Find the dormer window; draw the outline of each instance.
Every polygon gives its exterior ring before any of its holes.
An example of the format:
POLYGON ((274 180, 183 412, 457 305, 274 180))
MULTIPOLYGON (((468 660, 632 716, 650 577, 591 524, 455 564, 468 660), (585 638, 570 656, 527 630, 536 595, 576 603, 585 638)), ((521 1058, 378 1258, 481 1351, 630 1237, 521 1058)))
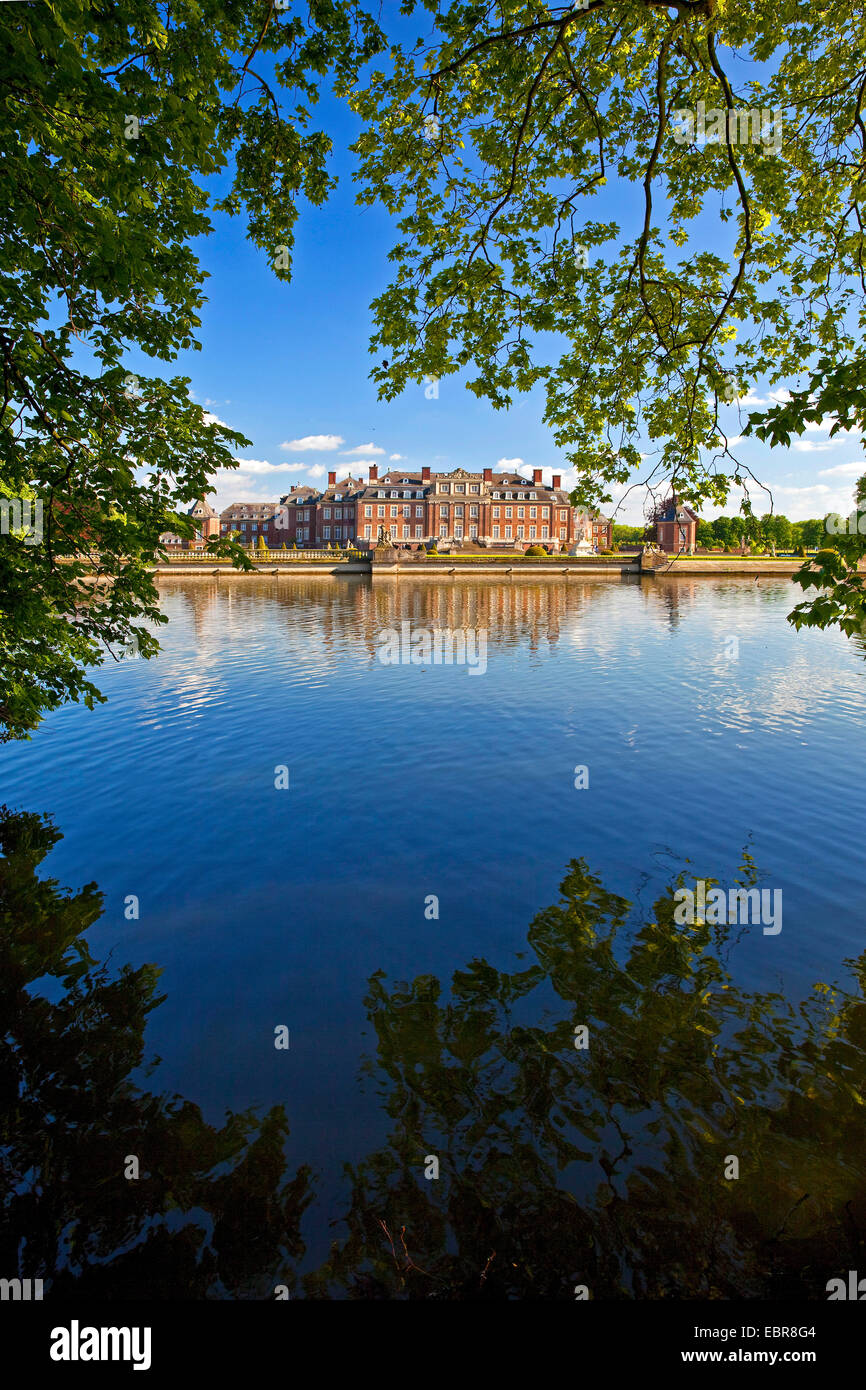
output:
POLYGON ((397 490, 392 490, 390 494, 391 498, 393 499, 398 498, 399 494, 397 490))

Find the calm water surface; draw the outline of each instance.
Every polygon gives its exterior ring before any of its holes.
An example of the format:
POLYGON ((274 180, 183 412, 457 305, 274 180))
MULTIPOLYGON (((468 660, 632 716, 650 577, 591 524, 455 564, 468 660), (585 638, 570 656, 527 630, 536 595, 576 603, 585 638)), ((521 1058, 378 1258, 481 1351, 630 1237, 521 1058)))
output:
MULTIPOLYGON (((763 886, 783 889, 783 931, 775 937, 748 926, 725 958, 735 989, 805 999, 816 981, 835 980, 864 947, 866 676, 863 646, 834 633, 795 633, 784 619, 801 592, 782 579, 707 579, 382 582, 345 578, 166 578, 160 587, 168 622, 158 659, 111 664, 97 678, 109 701, 93 713, 71 706, 50 717, 32 743, 0 749, 1 798, 12 807, 51 814, 63 836, 43 868, 73 889, 93 879, 105 894, 105 911, 87 935, 97 959, 160 966, 163 1001, 147 1024, 147 1054, 162 1058, 152 1089, 180 1092, 217 1125, 226 1111, 286 1105, 288 1166, 311 1165, 317 1197, 303 1216, 306 1269, 323 1259, 346 1201, 342 1167, 375 1150, 389 1131, 381 1074, 359 1075, 384 1035, 363 1003, 371 975, 384 971, 385 988, 426 975, 448 983, 476 957, 505 973, 530 966, 526 929, 536 915, 557 902, 570 860, 581 860, 607 891, 629 899, 631 923, 650 921, 655 900, 678 872, 731 883, 746 850, 763 886), (380 633, 407 618, 415 626, 485 629, 487 669, 383 665, 377 658, 380 633), (125 920, 124 903, 132 893, 140 900, 139 920, 125 920), (274 1028, 289 1027, 290 1049, 274 1050, 274 1028), (574 789, 575 766, 588 767, 589 788, 574 789), (289 768, 289 790, 273 786, 278 765, 289 768), (438 920, 424 916, 429 894, 439 898, 438 920)), ((515 1014, 529 1028, 556 992, 549 984, 515 1014)), ((571 1187, 593 1189, 600 1175, 587 1160, 571 1187)))

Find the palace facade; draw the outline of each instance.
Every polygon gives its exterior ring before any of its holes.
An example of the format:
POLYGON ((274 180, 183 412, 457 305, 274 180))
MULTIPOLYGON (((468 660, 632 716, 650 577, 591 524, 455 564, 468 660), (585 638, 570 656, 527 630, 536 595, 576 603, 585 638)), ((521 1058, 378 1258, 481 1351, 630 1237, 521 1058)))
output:
MULTIPOLYGON (((339 482, 335 471, 329 472, 327 487, 321 490, 308 486, 295 487, 276 502, 235 503, 218 515, 204 500, 189 512, 200 524, 193 548, 202 548, 210 535, 233 536, 249 546, 257 546, 260 536, 268 547, 316 548, 351 544, 366 548, 375 545, 382 528, 396 545, 464 545, 495 549, 525 549, 536 543, 555 551, 577 549, 589 551, 610 549, 613 524, 607 518, 573 507, 559 475, 553 474, 551 486, 542 483, 542 469, 534 469, 531 481, 519 474, 495 472, 491 467, 475 473, 460 469, 447 473, 435 473, 427 466, 419 472, 389 469, 380 479, 378 465, 371 465, 367 480, 348 476, 339 482)), ((165 536, 164 544, 180 544, 176 538, 165 536)))

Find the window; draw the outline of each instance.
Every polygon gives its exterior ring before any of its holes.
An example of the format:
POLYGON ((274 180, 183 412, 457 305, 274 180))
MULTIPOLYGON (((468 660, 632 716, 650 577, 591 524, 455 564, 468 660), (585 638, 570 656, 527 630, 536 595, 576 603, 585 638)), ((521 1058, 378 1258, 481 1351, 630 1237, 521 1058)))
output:
MULTIPOLYGON (((325 507, 323 513, 324 519, 331 520, 331 507, 325 507)), ((301 517, 303 520, 303 513, 301 513, 301 517)))
POLYGON ((462 504, 456 504, 454 510, 455 516, 458 516, 462 518, 464 509, 462 504))
POLYGON ((377 490, 377 494, 376 494, 378 498, 384 498, 386 495, 385 491, 380 489, 381 490, 377 490))
POLYGON ((541 527, 541 539, 545 540, 549 539, 549 528, 546 524, 541 527))
POLYGON ((402 483, 407 483, 410 481, 409 479, 404 477, 401 480, 402 483))
POLYGON ((512 526, 505 526, 505 540, 512 540, 512 526))
POLYGON ((533 506, 529 510, 530 519, 536 518, 537 514, 537 507, 533 506))
POLYGON ((493 539, 497 540, 500 539, 500 525, 494 525, 492 529, 493 531, 493 539))
POLYGON ((402 511, 403 518, 408 519, 411 515, 411 508, 408 506, 403 506, 402 511))
POLYGON ((242 531, 246 531, 247 530, 247 526, 246 522, 241 522, 241 527, 242 531))
POLYGON ((461 522, 455 525, 454 536, 455 534, 455 539, 463 539, 463 526, 461 522))
POLYGON ((377 508, 377 518, 383 518, 385 513, 385 508, 380 504, 377 508))
POLYGON ((404 499, 409 499, 413 496, 411 491, 404 491, 403 495, 404 499))
POLYGON ((369 505, 365 505, 364 513, 365 517, 372 517, 372 506, 368 504, 369 505))
POLYGON ((566 528, 560 528, 560 539, 565 541, 566 537, 566 528))
POLYGON ((455 492, 465 494, 466 489, 465 484, 461 483, 455 485, 455 492))
POLYGON ((524 539, 524 534, 525 530, 524 526, 520 525, 517 528, 517 539, 521 540, 524 539))
POLYGON ((478 494, 479 490, 479 484, 470 484, 470 492, 478 494))
POLYGON ((530 492, 529 495, 530 500, 535 500, 537 495, 535 492, 530 492))
POLYGON ((416 524, 415 529, 415 539, 421 539, 423 532, 423 526, 419 524, 416 524))
POLYGON ((325 540, 329 540, 331 536, 331 529, 330 525, 325 525, 323 528, 323 536, 325 540))
POLYGON ((500 507, 494 505, 492 509, 492 514, 494 518, 499 518, 500 514, 500 507))
POLYGON ((509 506, 506 506, 505 511, 505 515, 506 519, 511 518, 513 513, 513 508, 509 506))
POLYGON ((529 538, 534 540, 536 537, 536 530, 537 530, 536 526, 530 526, 529 531, 529 538))
POLYGON ((478 529, 477 525, 470 525, 470 539, 477 539, 478 529))
POLYGON ((470 507, 470 516, 474 517, 478 517, 478 504, 472 504, 470 507))
POLYGON ((441 484, 441 488, 442 492, 446 493, 450 493, 450 484, 441 484))
POLYGON ((415 506, 415 514, 416 518, 423 518, 423 506, 415 506))
POLYGON ((402 528, 402 537, 404 540, 408 540, 410 532, 410 527, 404 524, 402 528))
POLYGON ((560 510, 560 521, 565 522, 567 519, 567 512, 564 510, 560 510))
POLYGON ((448 508, 447 504, 440 504, 440 517, 447 517, 448 512, 448 508))
POLYGON ((391 499, 398 498, 399 494, 396 490, 391 490, 390 494, 391 499))
POLYGON ((397 515, 397 507, 392 505, 390 508, 390 515, 391 519, 395 519, 397 515))
POLYGON ((518 518, 523 518, 525 513, 525 509, 522 505, 517 508, 517 514, 518 518))
POLYGON ((365 525, 364 530, 364 536, 366 540, 371 538, 371 525, 365 525))
POLYGON ((334 537, 336 541, 342 538, 342 526, 335 526, 334 531, 334 537))
POLYGON ((448 533, 448 529, 447 524, 444 523, 440 525, 440 532, 439 530, 440 537, 447 537, 448 533))
POLYGON ((504 494, 506 500, 511 500, 513 497, 513 493, 511 492, 507 492, 504 494))
POLYGON ((341 519, 343 514, 342 508, 335 508, 334 515, 336 519, 341 519))

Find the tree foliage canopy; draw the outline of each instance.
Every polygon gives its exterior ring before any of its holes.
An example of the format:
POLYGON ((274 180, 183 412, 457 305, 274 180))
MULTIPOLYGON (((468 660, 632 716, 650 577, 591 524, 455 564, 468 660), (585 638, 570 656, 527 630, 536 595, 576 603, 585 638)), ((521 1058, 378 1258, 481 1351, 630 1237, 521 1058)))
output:
MULTIPOLYGON (((0 414, 0 496, 43 505, 39 527, 3 536, 0 546, 0 726, 5 737, 26 736, 45 711, 67 699, 101 699, 87 671, 133 639, 144 657, 157 650, 156 638, 140 623, 162 621, 147 570, 163 531, 193 534, 183 509, 209 490, 216 469, 234 467, 233 451, 251 441, 207 417, 188 394, 189 379, 146 377, 123 367, 130 349, 167 363, 196 342, 205 277, 190 242, 212 230, 212 212, 246 213, 249 237, 266 253, 278 278, 289 280, 297 197, 321 204, 334 181, 325 166, 331 140, 312 126, 309 110, 326 73, 340 91, 353 82, 357 64, 378 46, 377 29, 348 0, 320 0, 294 8, 226 0, 120 0, 108 7, 86 0, 0 6, 2 100, 0 138, 5 187, 0 216, 0 359, 4 392, 0 414)), ((211 546, 243 561, 240 547, 216 541, 211 546)))
MULTIPOLYGON (((866 426, 863 351, 866 50, 860 4, 791 0, 580 0, 574 5, 405 2, 401 11, 433 27, 413 48, 395 40, 382 70, 359 74, 385 46, 377 25, 351 0, 121 0, 106 9, 94 0, 0 5, 0 143, 7 191, 0 214, 0 501, 42 505, 38 543, 20 526, 0 544, 0 737, 24 736, 59 702, 102 698, 88 671, 133 639, 144 657, 158 649, 150 627, 162 620, 147 569, 163 532, 192 533, 184 512, 247 440, 210 418, 188 395, 189 380, 128 372, 130 350, 165 363, 197 344, 204 277, 191 242, 211 230, 213 213, 246 214, 249 235, 287 281, 298 195, 321 204, 332 186, 329 135, 313 127, 310 110, 325 82, 360 115, 360 201, 380 204, 397 218, 394 282, 374 301, 374 380, 387 400, 416 378, 467 373, 470 388, 498 408, 538 386, 555 441, 578 470, 577 504, 593 506, 641 474, 672 481, 682 497, 724 505, 732 483, 752 484, 728 437, 731 405, 757 384, 795 388, 789 398, 750 416, 741 430, 783 447, 814 418, 861 432, 866 426)), ((866 545, 856 534, 803 577, 833 593, 831 607, 801 604, 799 620, 823 623, 836 611, 854 631, 866 617, 856 564, 866 545)), ((211 546, 245 564, 239 546, 216 539, 211 546)))
MULTIPOLYGON (((785 446, 810 418, 866 430, 862 332, 866 310, 863 221, 866 184, 866 42, 859 0, 671 0, 579 0, 573 4, 406 1, 403 10, 436 15, 431 41, 392 48, 392 62, 351 99, 366 123, 359 142, 364 200, 381 202, 400 219, 394 279, 374 303, 376 379, 386 400, 414 379, 467 372, 469 388, 501 409, 534 386, 544 391, 546 420, 578 475, 573 501, 586 507, 611 501, 611 485, 665 481, 686 499, 724 505, 732 485, 743 485, 748 516, 756 477, 736 454, 729 435, 751 433, 785 446), (785 394, 799 382, 791 403, 734 418, 726 407, 747 400, 757 385, 785 394)), ((809 571, 833 589, 853 631, 866 619, 855 572, 866 544, 836 552, 841 573, 809 571)))
MULTIPOLYGON (((579 473, 582 502, 608 501, 610 483, 627 481, 642 462, 641 439, 658 441, 660 467, 684 494, 723 503, 736 469, 720 419, 721 408, 761 381, 786 384, 812 363, 847 362, 856 382, 855 352, 864 312, 862 217, 866 160, 864 40, 860 4, 682 0, 587 0, 584 6, 423 2, 437 17, 433 42, 392 51, 393 71, 378 71, 352 100, 368 126, 359 142, 365 199, 380 201, 401 217, 394 282, 375 303, 376 347, 387 355, 374 374, 387 398, 424 373, 445 377, 472 365, 471 388, 500 407, 539 383, 546 391, 546 418, 579 473), (707 139, 698 136, 702 102, 707 139)), ((864 422, 861 391, 854 418, 864 422)))

